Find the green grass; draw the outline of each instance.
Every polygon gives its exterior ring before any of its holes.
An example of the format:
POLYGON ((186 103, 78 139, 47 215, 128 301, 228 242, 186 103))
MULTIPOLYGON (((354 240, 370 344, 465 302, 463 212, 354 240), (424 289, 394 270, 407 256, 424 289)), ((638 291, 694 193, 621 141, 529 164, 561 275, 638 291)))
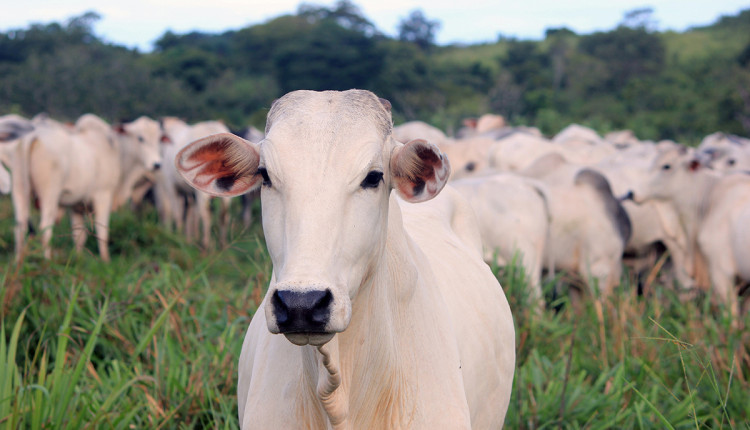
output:
MULTIPOLYGON (((43 260, 37 240, 32 238, 24 265, 16 266, 12 253, 12 212, 7 197, 0 201, 0 263, 2 267, 2 323, 0 341, 0 428, 65 429, 94 428, 155 428, 168 429, 237 428, 236 380, 237 362, 245 331, 270 276, 271 268, 258 222, 247 232, 234 225, 228 246, 207 252, 160 227, 152 210, 138 216, 125 210, 115 214, 112 221, 113 262, 105 264, 98 259, 92 239, 81 257, 74 256, 67 219, 63 219, 56 231, 54 260, 43 260)), ((691 303, 681 303, 672 291, 654 286, 647 297, 636 296, 634 286, 623 286, 601 304, 588 299, 575 310, 563 292, 553 298, 551 281, 545 288, 550 309, 540 314, 527 304, 523 273, 513 267, 497 272, 513 308, 517 331, 517 368, 506 428, 538 429, 549 428, 676 428, 750 429, 748 401, 750 369, 749 335, 734 328, 726 313, 701 298, 691 303)))

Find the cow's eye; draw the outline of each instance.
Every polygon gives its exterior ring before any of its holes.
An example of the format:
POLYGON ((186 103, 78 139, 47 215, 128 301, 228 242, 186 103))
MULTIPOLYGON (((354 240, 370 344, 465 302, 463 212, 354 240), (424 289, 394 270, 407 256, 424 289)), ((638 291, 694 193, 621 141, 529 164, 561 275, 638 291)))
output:
POLYGON ((671 165, 670 164, 666 164, 662 166, 661 169, 666 171, 671 169, 671 165))
POLYGON ((727 159, 727 165, 730 166, 734 166, 736 164, 736 160, 732 158, 731 157, 728 161, 727 159))
POLYGON ((145 141, 145 140, 142 136, 138 136, 138 139, 139 143, 144 143, 145 141))
POLYGON ((263 180, 262 185, 265 186, 270 187, 272 184, 267 171, 266 168, 261 167, 257 169, 257 174, 261 175, 263 180))
POLYGON ((362 182, 361 187, 365 189, 372 188, 377 188, 383 179, 383 172, 374 170, 369 172, 362 182))

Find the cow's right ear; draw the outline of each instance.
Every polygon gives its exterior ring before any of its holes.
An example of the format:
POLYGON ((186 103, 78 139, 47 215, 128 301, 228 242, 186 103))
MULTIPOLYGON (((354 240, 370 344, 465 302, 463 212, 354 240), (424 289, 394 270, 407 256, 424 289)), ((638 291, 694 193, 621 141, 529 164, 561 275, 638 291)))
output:
POLYGON ((222 133, 203 138, 188 145, 176 155, 175 164, 178 171, 192 187, 215 196, 226 197, 232 197, 247 193, 257 188, 262 183, 262 176, 257 173, 260 156, 258 146, 230 133, 222 133))

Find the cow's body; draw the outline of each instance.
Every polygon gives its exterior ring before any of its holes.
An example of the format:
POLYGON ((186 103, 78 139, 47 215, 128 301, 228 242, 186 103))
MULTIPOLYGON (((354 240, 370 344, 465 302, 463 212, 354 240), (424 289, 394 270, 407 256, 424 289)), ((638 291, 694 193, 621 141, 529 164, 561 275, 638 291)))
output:
POLYGON ((451 183, 469 202, 476 214, 484 250, 484 261, 504 266, 517 258, 518 264, 524 268, 530 286, 529 297, 543 309, 543 300, 541 286, 541 276, 544 255, 549 234, 550 218, 545 187, 537 181, 510 173, 497 173, 491 175, 460 179, 451 183))
POLYGON ((135 147, 134 152, 142 153, 139 157, 145 169, 153 170, 161 163, 158 153, 158 141, 148 142, 139 139, 139 127, 132 127, 128 130, 115 131, 100 118, 90 114, 81 116, 73 128, 47 118, 40 118, 34 121, 35 130, 25 136, 20 146, 13 177, 18 176, 18 189, 14 188, 14 210, 16 214, 16 251, 20 255, 30 214, 30 195, 36 195, 40 210, 40 227, 45 258, 51 258, 50 242, 59 207, 71 208, 71 219, 74 243, 77 251, 82 250, 87 236, 83 215, 89 208, 93 209, 97 240, 102 259, 109 260, 108 243, 109 218, 116 192, 121 189, 126 176, 122 166, 122 154, 126 146, 135 147))
POLYGON ((593 290, 598 288, 602 295, 608 294, 619 282, 622 269, 622 257, 624 248, 631 234, 630 220, 621 205, 613 196, 608 182, 600 173, 569 163, 560 154, 547 154, 520 173, 538 179, 547 185, 549 210, 551 215, 550 236, 546 249, 545 266, 548 270, 565 270, 579 274, 593 290))
POLYGON ((467 224, 455 218, 469 209, 455 192, 424 204, 412 204, 435 197, 447 180, 450 168, 434 146, 418 140, 404 145, 393 140, 389 107, 369 92, 356 90, 344 92, 293 92, 276 101, 269 114, 266 138, 258 147, 231 135, 216 136, 194 143, 178 155, 178 168, 193 185, 222 196, 250 191, 262 180, 263 225, 274 269, 269 290, 248 329, 240 359, 238 393, 240 421, 243 428, 376 429, 501 428, 509 402, 514 362, 514 331, 509 306, 495 277, 483 262, 475 239, 477 232, 455 232, 467 224), (404 202, 389 193, 393 187, 404 202))
POLYGON ((714 300, 727 305, 734 316, 738 315, 741 309, 735 284, 737 278, 745 282, 750 281, 748 242, 750 235, 747 225, 750 221, 750 175, 739 173, 723 175, 705 167, 700 157, 687 147, 666 149, 655 159, 644 180, 634 188, 634 199, 638 202, 657 200, 670 204, 675 208, 688 238, 691 252, 695 260, 696 283, 703 287, 710 287, 714 300))

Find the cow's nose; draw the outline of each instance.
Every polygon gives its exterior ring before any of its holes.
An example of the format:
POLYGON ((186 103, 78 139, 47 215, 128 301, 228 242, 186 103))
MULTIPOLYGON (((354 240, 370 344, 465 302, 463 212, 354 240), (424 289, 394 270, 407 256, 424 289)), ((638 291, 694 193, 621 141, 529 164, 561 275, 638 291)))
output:
POLYGON ((160 169, 161 165, 161 163, 157 162, 153 164, 153 170, 156 171, 160 169))
POLYGON ((299 291, 285 290, 276 290, 273 294, 271 302, 278 327, 280 333, 323 333, 330 318, 333 296, 329 289, 323 290, 299 291))

